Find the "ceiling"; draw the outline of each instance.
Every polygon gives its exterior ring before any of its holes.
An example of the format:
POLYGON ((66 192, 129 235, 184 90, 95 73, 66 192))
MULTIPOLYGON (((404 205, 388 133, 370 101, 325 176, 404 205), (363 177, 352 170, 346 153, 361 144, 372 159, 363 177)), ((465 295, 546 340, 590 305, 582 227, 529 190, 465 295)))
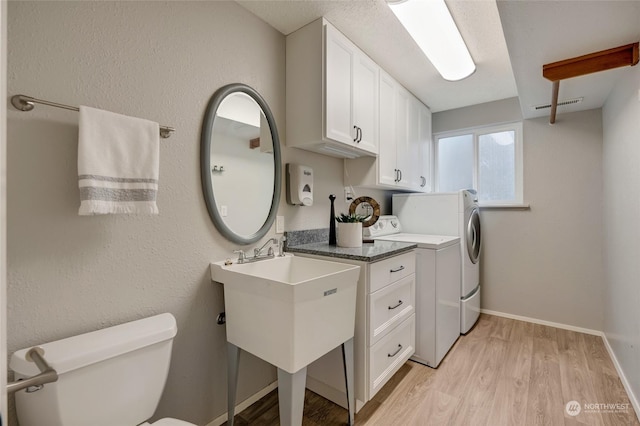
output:
MULTIPOLYGON (((383 0, 335 0, 327 1, 305 0, 237 0, 239 4, 281 32, 286 35, 323 16, 371 57, 376 62, 435 112, 519 96, 524 118, 530 118, 548 115, 549 109, 534 111, 531 106, 551 103, 551 83, 542 77, 542 65, 549 63, 630 43, 640 40, 640 1, 566 1, 499 0, 496 5, 495 0, 445 0, 477 66, 476 72, 466 79, 456 82, 445 81, 438 73, 404 29, 383 0)), ((619 69, 563 81, 560 85, 559 101, 583 96, 583 103, 558 108, 559 122, 562 113, 602 107, 617 77, 625 69, 619 69)))
MULTIPOLYGON (((531 118, 549 115, 549 109, 534 112, 530 106, 551 103, 552 83, 542 77, 542 65, 640 41, 640 1, 627 1, 498 1, 498 7, 515 77, 524 118, 531 118)), ((602 107, 620 74, 629 71, 626 67, 560 81, 559 101, 583 97, 583 102, 574 106, 558 106, 558 122, 562 113, 602 107)))

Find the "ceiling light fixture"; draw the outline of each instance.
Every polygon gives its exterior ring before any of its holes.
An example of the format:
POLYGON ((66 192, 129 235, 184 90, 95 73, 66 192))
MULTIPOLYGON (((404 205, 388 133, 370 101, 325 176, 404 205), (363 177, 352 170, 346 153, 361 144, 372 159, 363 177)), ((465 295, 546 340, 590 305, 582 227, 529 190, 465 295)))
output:
POLYGON ((461 35, 446 5, 444 0, 387 0, 388 5, 396 16, 444 79, 451 81, 461 80, 469 76, 475 71, 476 67, 461 35))

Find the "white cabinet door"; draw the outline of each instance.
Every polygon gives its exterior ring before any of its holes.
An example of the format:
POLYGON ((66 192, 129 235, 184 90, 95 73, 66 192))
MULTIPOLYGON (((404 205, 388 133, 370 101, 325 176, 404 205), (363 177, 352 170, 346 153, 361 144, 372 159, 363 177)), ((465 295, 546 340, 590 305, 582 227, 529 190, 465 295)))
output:
POLYGON ((355 138, 358 148, 365 150, 372 153, 378 153, 378 100, 379 68, 376 63, 360 52, 356 52, 353 58, 353 96, 352 101, 353 127, 356 132, 355 138))
POLYGON ((325 61, 326 73, 325 88, 326 92, 325 105, 326 122, 325 127, 325 137, 374 154, 378 153, 378 77, 379 67, 346 38, 334 28, 326 25, 326 54, 325 61))
POLYGON ((326 69, 325 82, 325 136, 330 139, 353 146, 355 138, 355 132, 353 128, 352 105, 352 85, 354 46, 334 28, 327 24, 325 32, 326 41, 325 65, 326 69))
POLYGON ((407 170, 405 174, 406 176, 406 183, 411 190, 420 190, 421 178, 420 146, 419 131, 419 121, 420 109, 422 105, 414 96, 410 96, 409 105, 409 110, 407 123, 408 133, 408 146, 409 154, 407 170))
POLYGON ((431 192, 431 165, 432 135, 432 119, 431 112, 425 105, 421 104, 419 115, 419 133, 420 155, 420 175, 421 179, 420 186, 420 190, 426 192, 431 192))
POLYGON ((346 166, 349 176, 349 183, 364 187, 397 189, 428 192, 430 188, 431 122, 431 113, 428 108, 387 73, 380 69, 379 74, 378 120, 379 126, 378 157, 374 160, 364 158, 353 160, 347 160, 346 166))
POLYGON ((382 185, 395 185, 397 177, 396 170, 396 100, 397 84, 394 79, 384 72, 380 71, 379 101, 379 140, 378 147, 379 151, 378 158, 378 183, 382 185))
POLYGON ((408 179, 411 174, 410 170, 411 164, 410 157, 411 153, 410 151, 409 128, 408 123, 410 111, 410 106, 412 95, 402 87, 398 87, 397 93, 396 116, 396 185, 405 188, 410 188, 410 183, 408 179))

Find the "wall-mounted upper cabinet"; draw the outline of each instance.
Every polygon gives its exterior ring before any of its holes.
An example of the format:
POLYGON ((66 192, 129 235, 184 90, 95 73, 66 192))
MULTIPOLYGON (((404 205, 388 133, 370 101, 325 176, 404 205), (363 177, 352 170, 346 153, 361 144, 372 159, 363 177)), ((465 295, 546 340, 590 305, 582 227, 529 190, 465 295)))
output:
POLYGON ((338 157, 353 158, 364 156, 376 156, 378 152, 378 92, 379 66, 329 23, 321 18, 287 36, 286 43, 286 137, 287 145, 338 157))
POLYGON ((346 161, 345 185, 349 185, 373 188, 383 188, 426 192, 430 191, 431 113, 429 109, 387 73, 380 69, 379 86, 379 154, 377 158, 359 158, 346 161))

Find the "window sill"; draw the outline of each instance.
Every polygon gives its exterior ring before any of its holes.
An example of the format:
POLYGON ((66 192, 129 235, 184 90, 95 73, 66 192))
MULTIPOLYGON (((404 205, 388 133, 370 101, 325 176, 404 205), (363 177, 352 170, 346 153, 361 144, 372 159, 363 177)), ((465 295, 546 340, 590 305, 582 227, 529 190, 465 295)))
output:
POLYGON ((487 205, 479 204, 480 210, 531 210, 530 204, 489 204, 487 205))

